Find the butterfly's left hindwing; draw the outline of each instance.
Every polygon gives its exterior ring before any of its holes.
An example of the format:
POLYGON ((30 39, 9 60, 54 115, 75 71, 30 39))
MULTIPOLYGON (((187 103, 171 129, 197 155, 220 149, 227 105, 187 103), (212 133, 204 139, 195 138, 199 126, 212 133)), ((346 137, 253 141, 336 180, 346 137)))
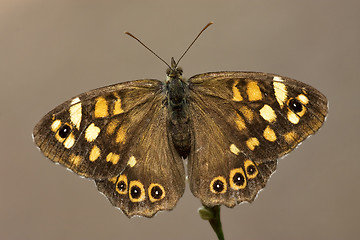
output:
POLYGON ((292 150, 304 139, 318 130, 324 121, 327 113, 327 100, 319 91, 305 84, 292 79, 276 75, 252 72, 219 72, 198 75, 189 79, 189 110, 192 120, 192 131, 193 143, 191 152, 189 156, 188 170, 191 190, 195 196, 199 197, 204 205, 211 206, 222 204, 232 208, 237 203, 244 201, 253 201, 258 191, 264 187, 272 172, 276 169, 277 159, 292 150))
POLYGON ((131 135, 130 140, 133 145, 128 154, 129 160, 128 164, 124 170, 118 175, 112 178, 105 180, 95 180, 99 191, 104 193, 109 199, 113 205, 120 208, 129 217, 136 215, 151 217, 157 212, 161 210, 171 210, 183 194, 185 187, 185 177, 183 161, 175 149, 168 130, 167 131, 168 113, 167 108, 163 107, 162 102, 157 101, 151 109, 151 115, 141 121, 138 126, 141 130, 135 132, 131 135))

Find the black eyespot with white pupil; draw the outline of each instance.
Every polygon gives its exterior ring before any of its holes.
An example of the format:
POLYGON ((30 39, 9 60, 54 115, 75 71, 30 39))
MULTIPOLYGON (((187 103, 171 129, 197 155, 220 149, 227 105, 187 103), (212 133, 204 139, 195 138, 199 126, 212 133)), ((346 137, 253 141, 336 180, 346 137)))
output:
POLYGON ((256 173, 256 169, 254 165, 251 165, 247 167, 247 173, 250 175, 254 175, 252 174, 256 173))
POLYGON ((290 109, 294 112, 297 113, 301 112, 303 110, 303 106, 301 102, 296 99, 291 99, 288 104, 290 109))
POLYGON ((233 176, 233 183, 238 186, 242 186, 245 182, 245 180, 244 176, 240 173, 239 172, 237 173, 233 176))
POLYGON ((125 181, 122 180, 117 183, 117 188, 122 192, 126 191, 127 187, 127 183, 126 185, 125 181))
POLYGON ((160 199, 161 198, 163 194, 163 190, 158 186, 155 186, 151 188, 151 194, 152 198, 156 199, 160 199))
POLYGON ((61 127, 60 128, 58 133, 61 138, 67 138, 71 132, 71 127, 68 125, 66 124, 61 127))
POLYGON ((224 183, 220 180, 219 179, 214 182, 212 188, 213 186, 214 191, 219 192, 219 193, 223 191, 224 189, 224 183))
POLYGON ((138 199, 141 195, 141 191, 140 187, 136 186, 132 186, 130 192, 132 198, 134 199, 138 199))

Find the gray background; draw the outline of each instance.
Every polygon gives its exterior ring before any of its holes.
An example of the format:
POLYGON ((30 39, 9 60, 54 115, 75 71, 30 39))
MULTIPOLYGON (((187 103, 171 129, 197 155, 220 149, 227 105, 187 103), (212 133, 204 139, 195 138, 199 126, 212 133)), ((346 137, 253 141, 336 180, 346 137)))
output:
POLYGON ((33 144, 31 136, 33 127, 42 116, 62 102, 84 91, 122 81, 149 78, 165 79, 165 66, 135 41, 122 33, 130 30, 167 61, 173 56, 177 59, 204 25, 210 21, 216 22, 204 34, 181 62, 185 76, 189 77, 197 73, 225 70, 246 70, 271 72, 295 78, 319 89, 328 97, 330 104, 329 115, 323 129, 280 162, 276 173, 254 203, 241 205, 232 209, 222 208, 222 218, 226 239, 357 239, 360 233, 359 220, 359 126, 360 26, 359 1, 193 1, 170 1, 20 0, 0 1, 0 119, 1 123, 0 146, 1 150, 0 183, 0 239, 216 239, 209 224, 198 217, 197 210, 201 203, 188 190, 173 211, 160 213, 152 219, 138 218, 129 219, 113 207, 96 189, 93 182, 81 178, 46 159, 33 144))

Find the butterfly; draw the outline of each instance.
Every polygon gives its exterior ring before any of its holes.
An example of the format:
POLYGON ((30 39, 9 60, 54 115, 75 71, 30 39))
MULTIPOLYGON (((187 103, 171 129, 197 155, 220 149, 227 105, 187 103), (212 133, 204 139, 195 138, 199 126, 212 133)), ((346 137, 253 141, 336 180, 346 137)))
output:
POLYGON ((77 174, 94 180, 99 191, 103 193, 113 205, 119 208, 129 217, 136 215, 151 217, 159 211, 173 209, 184 193, 186 178, 189 183, 191 192, 206 206, 224 205, 230 208, 244 201, 252 202, 260 190, 264 188, 270 176, 277 168, 277 159, 285 155, 322 126, 328 111, 326 97, 313 87, 290 78, 271 73, 230 71, 204 73, 193 76, 187 80, 182 75, 183 71, 172 57, 165 82, 153 79, 136 80, 117 84, 89 91, 74 97, 55 108, 43 117, 35 127, 33 133, 34 142, 45 156, 71 170, 77 174))

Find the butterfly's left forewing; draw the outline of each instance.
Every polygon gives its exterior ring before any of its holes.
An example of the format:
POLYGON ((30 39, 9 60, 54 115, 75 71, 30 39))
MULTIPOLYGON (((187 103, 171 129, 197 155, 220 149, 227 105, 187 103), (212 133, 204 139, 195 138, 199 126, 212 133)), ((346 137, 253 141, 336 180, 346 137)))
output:
POLYGON ((127 161, 124 156, 131 146, 130 136, 133 136, 133 132, 138 130, 138 123, 144 118, 152 114, 149 110, 155 101, 161 101, 162 82, 155 80, 141 80, 123 83, 97 89, 78 95, 60 105, 44 116, 34 128, 33 135, 35 143, 40 149, 46 157, 57 163, 61 164, 78 174, 89 178, 102 179, 115 176, 125 167, 127 161))
POLYGON ((260 189, 264 187, 272 172, 276 169, 277 159, 293 149, 308 136, 316 132, 322 124, 327 113, 327 102, 325 97, 317 90, 305 84, 292 79, 272 74, 249 72, 220 72, 197 75, 189 79, 189 111, 192 118, 192 131, 193 141, 192 150, 189 156, 188 170, 191 190, 205 205, 210 206, 223 204, 232 208, 237 203, 244 201, 252 201, 260 189))

